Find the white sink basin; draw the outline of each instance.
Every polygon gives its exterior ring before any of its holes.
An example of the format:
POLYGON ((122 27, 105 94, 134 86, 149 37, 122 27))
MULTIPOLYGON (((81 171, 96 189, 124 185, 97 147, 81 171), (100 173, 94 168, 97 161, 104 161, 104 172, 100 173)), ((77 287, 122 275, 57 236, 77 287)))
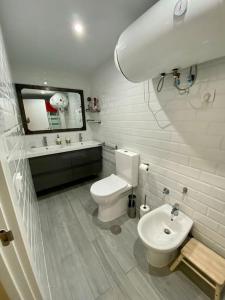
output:
POLYGON ((43 147, 36 147, 30 148, 29 152, 30 150, 30 152, 39 153, 49 151, 59 149, 63 147, 59 145, 49 145, 51 146, 43 147))
POLYGON ((138 233, 147 250, 147 259, 150 264, 156 267, 163 267, 169 264, 176 255, 177 248, 183 243, 191 229, 194 222, 187 216, 182 212, 180 210, 178 216, 174 217, 173 222, 171 219, 171 214, 172 206, 168 204, 165 204, 145 215, 141 218, 138 224, 138 233))
POLYGON ((83 142, 79 142, 73 143, 66 145, 65 144, 59 145, 50 145, 46 147, 38 147, 30 148, 27 152, 26 158, 32 157, 34 157, 46 155, 57 153, 72 151, 78 150, 80 149, 84 149, 88 148, 97 147, 101 145, 99 142, 93 141, 85 141, 83 142))

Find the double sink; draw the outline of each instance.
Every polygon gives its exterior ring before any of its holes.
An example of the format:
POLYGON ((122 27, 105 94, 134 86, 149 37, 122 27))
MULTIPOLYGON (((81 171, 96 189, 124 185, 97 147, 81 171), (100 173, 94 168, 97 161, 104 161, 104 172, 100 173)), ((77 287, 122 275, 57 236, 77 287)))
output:
POLYGON ((64 144, 60 145, 51 145, 44 147, 33 147, 28 150, 27 151, 26 157, 29 158, 47 155, 64 152, 74 151, 78 150, 91 148, 96 147, 98 147, 102 145, 101 143, 94 141, 82 141, 84 142, 79 142, 71 143, 67 145, 64 144))
POLYGON ((86 141, 82 142, 78 142, 65 145, 51 145, 46 147, 30 148, 27 152, 27 157, 29 160, 34 186, 37 193, 46 191, 50 189, 65 185, 66 184, 70 184, 78 180, 84 179, 94 175, 98 175, 101 171, 102 167, 102 144, 95 141, 86 141))

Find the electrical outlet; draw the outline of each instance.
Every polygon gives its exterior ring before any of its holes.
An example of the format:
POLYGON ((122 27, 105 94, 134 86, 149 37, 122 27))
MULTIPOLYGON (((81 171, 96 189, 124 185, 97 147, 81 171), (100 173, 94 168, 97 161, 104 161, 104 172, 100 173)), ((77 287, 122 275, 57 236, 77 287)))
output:
POLYGON ((205 93, 202 93, 201 98, 201 102, 204 103, 213 103, 215 101, 216 91, 215 89, 210 89, 203 92, 205 93))

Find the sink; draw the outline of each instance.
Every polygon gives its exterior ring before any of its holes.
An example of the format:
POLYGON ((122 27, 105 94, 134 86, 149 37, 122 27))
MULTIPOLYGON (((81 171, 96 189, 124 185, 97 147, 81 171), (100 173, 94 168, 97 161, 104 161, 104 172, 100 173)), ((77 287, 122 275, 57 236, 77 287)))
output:
POLYGON ((54 145, 50 145, 45 147, 36 147, 30 148, 27 152, 26 157, 28 158, 33 157, 40 156, 57 153, 64 152, 73 151, 81 149, 91 148, 93 147, 97 147, 101 145, 99 142, 90 140, 90 141, 77 142, 69 144, 54 145))
POLYGON ((45 149, 48 147, 39 147, 35 148, 37 147, 33 147, 29 149, 30 154, 31 153, 35 153, 44 152, 48 149, 45 149))
POLYGON ((29 149, 30 152, 38 153, 41 152, 45 152, 49 150, 55 150, 63 147, 60 145, 49 145, 51 146, 41 147, 34 147, 29 149))
POLYGON ((171 220, 171 214, 172 206, 169 204, 165 204, 148 213, 141 218, 138 224, 138 233, 146 249, 146 254, 148 262, 152 266, 161 268, 167 266, 176 256, 178 247, 183 243, 191 229, 194 222, 187 216, 183 212, 179 211, 179 214, 171 220))

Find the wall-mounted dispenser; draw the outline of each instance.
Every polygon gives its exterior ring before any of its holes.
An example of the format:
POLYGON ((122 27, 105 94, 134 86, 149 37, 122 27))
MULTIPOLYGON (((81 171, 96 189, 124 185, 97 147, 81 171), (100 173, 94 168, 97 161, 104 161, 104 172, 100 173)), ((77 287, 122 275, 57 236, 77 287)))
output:
POLYGON ((158 76, 164 72, 169 74, 175 67, 179 69, 188 67, 210 60, 221 57, 225 55, 225 42, 223 29, 225 25, 225 0, 169 0, 160 0, 125 30, 121 35, 118 41, 115 51, 115 62, 117 67, 126 78, 133 82, 140 82, 158 76))

